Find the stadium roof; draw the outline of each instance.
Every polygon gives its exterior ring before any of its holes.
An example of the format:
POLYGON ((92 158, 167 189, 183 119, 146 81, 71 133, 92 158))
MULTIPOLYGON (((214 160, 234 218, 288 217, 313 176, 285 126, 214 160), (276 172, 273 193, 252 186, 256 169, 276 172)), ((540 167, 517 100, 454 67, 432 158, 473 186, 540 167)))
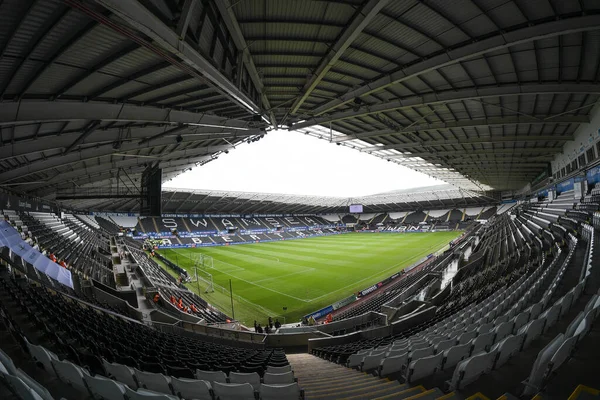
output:
MULTIPOLYGON (((448 184, 412 189, 406 189, 360 197, 341 197, 309 196, 269 193, 243 192, 212 190, 182 189, 164 189, 162 201, 163 213, 193 214, 209 214, 236 213, 240 214, 269 213, 347 213, 349 204, 363 204, 365 212, 400 211, 422 209, 464 208, 474 206, 485 206, 498 203, 499 199, 491 197, 483 193, 461 189, 448 184)), ((91 200, 81 200, 63 201, 67 206, 84 210, 128 211, 133 213, 137 207, 135 199, 116 200, 91 200)))
POLYGON ((0 3, 0 126, 3 145, 0 149, 0 183, 33 195, 51 197, 60 189, 135 179, 147 165, 161 165, 166 179, 220 155, 237 143, 256 140, 274 125, 304 131, 414 168, 466 189, 518 190, 548 168, 548 163, 581 125, 589 122, 590 109, 600 100, 600 2, 596 0, 406 0, 270 0, 6 0, 0 3))

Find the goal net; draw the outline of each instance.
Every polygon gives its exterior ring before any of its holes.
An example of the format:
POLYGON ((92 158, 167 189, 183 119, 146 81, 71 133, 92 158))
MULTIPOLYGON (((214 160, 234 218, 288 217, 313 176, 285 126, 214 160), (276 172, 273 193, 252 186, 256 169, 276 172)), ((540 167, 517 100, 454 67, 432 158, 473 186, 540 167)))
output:
POLYGON ((205 293, 214 292, 213 275, 209 272, 213 267, 213 258, 209 256, 202 254, 198 254, 193 260, 193 273, 192 277, 191 282, 198 284, 198 290, 204 288, 205 293))

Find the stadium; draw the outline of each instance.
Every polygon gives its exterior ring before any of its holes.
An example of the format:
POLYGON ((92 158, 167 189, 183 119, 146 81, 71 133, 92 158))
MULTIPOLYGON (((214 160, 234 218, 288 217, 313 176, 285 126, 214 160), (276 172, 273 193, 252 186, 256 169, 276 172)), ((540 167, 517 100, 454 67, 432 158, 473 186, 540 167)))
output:
POLYGON ((0 0, 0 391, 0 399, 176 400, 299 399, 492 399, 581 400, 599 398, 600 268, 597 231, 600 225, 600 0, 0 0))

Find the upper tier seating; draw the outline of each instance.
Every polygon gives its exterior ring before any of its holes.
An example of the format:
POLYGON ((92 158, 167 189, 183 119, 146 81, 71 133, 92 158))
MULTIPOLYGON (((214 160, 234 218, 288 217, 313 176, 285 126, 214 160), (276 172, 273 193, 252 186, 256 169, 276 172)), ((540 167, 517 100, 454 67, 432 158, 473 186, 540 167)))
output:
POLYGON ((96 229, 100 229, 100 226, 96 220, 96 219, 88 215, 80 214, 74 216, 86 224, 96 229))
POLYGON ((101 229, 112 235, 114 235, 120 233, 120 228, 113 222, 103 217, 97 216, 96 215, 95 219, 101 229))
POLYGON ((138 221, 137 217, 127 216, 110 216, 109 218, 111 219, 114 224, 120 227, 127 228, 133 228, 137 225, 138 221))
POLYGON ((67 214, 63 220, 52 214, 46 213, 31 213, 20 213, 18 216, 27 226, 41 250, 45 250, 59 261, 64 261, 69 269, 80 274, 85 278, 91 278, 111 287, 115 287, 114 276, 110 259, 108 255, 110 254, 107 243, 108 239, 100 233, 71 215, 67 214))

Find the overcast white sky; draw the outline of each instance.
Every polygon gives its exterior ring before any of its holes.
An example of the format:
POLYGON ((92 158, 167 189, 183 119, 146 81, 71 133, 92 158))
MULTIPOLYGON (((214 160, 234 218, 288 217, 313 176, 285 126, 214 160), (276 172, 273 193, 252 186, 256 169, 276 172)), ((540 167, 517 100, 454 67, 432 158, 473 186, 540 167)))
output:
POLYGON ((441 182, 425 175, 350 148, 333 144, 295 131, 280 130, 268 132, 260 141, 248 144, 244 144, 201 167, 196 167, 168 182, 163 182, 163 187, 174 188, 201 189, 330 196, 343 197, 357 197, 401 189, 435 185, 441 182))

